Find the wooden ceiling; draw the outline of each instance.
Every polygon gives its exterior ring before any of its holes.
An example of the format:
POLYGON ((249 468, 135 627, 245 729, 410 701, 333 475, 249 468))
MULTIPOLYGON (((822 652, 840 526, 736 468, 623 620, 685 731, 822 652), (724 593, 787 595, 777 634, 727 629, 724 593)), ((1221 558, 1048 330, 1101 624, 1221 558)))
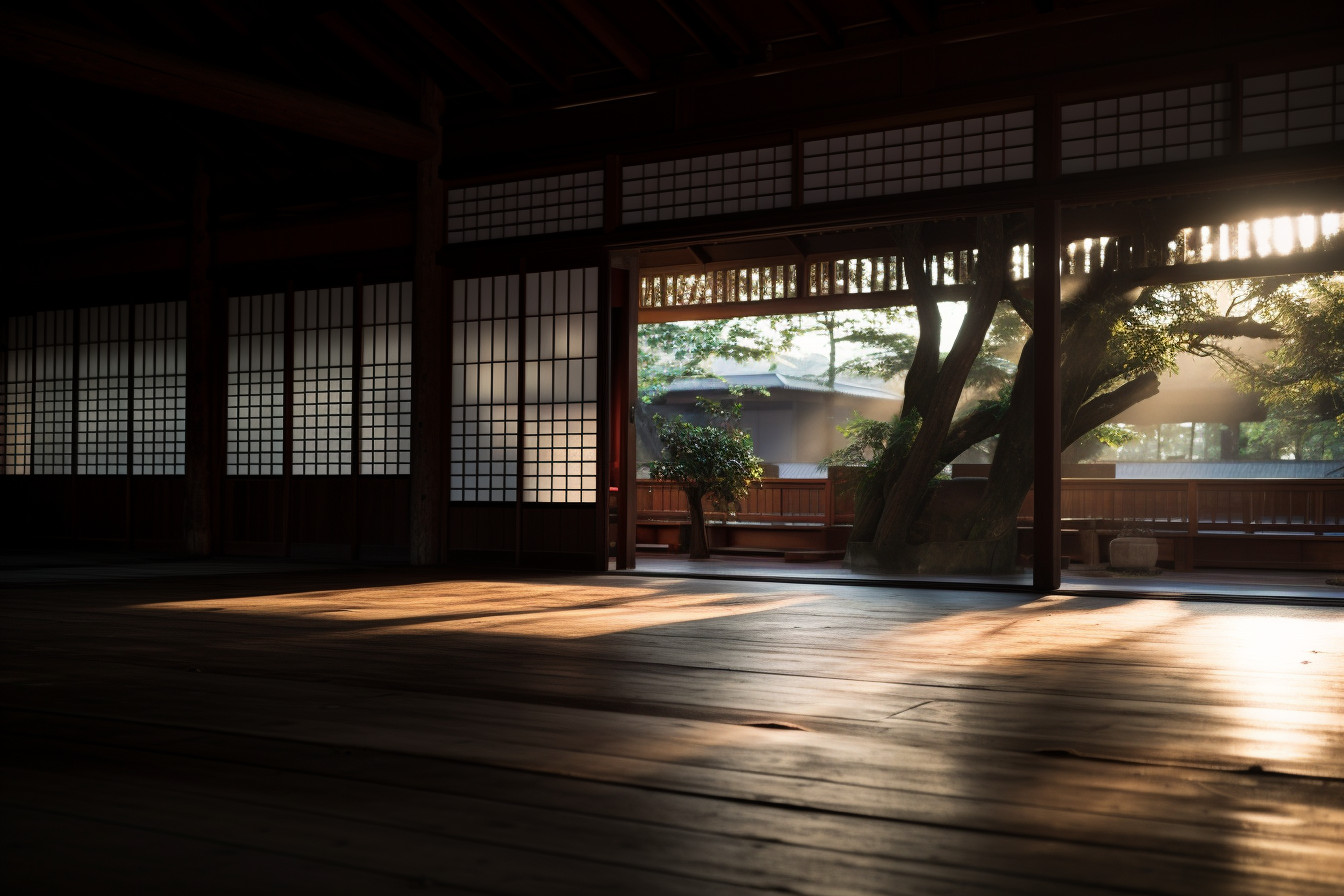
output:
POLYGON ((414 162, 430 144, 418 117, 422 77, 434 81, 445 95, 444 171, 452 179, 600 157, 606 152, 652 152, 682 143, 798 128, 966 100, 990 91, 1035 91, 1044 77, 1059 89, 1074 87, 1073 69, 1104 79, 1106 61, 1139 73, 1159 60, 1185 53, 1187 65, 1227 66, 1247 42, 1330 46, 1341 34, 1337 5, 1089 0, 349 0, 129 0, 8 0, 0 14, 0 74, 10 86, 8 112, 12 173, 5 188, 7 242, 62 234, 136 230, 184 220, 197 167, 210 171, 215 216, 266 220, 313 210, 405 201, 414 186, 414 162))

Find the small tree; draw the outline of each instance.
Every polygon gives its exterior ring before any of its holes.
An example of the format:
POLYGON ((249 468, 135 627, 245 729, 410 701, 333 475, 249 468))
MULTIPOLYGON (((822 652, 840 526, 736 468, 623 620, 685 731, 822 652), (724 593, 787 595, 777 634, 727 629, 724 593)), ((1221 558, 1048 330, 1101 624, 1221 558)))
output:
POLYGON ((678 483, 686 495, 691 516, 689 552, 691 559, 707 559, 709 555, 706 536, 703 500, 707 499, 721 507, 734 505, 747 494, 750 485, 762 478, 763 470, 760 459, 754 456, 750 435, 736 426, 741 416, 741 405, 735 404, 726 407, 718 402, 698 397, 697 405, 709 418, 705 424, 695 424, 682 419, 668 420, 658 414, 653 418, 663 447, 663 457, 650 463, 650 472, 653 477, 678 483))

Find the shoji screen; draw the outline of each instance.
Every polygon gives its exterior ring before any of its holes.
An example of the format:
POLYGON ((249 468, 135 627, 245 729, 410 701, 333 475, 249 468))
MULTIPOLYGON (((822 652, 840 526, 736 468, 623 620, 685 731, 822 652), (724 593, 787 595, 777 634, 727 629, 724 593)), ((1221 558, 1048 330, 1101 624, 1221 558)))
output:
POLYGON ((227 453, 226 472, 230 475, 278 475, 284 472, 284 294, 246 296, 229 299, 229 340, 227 386, 227 453))
POLYGON ((179 302, 136 305, 134 312, 134 326, 131 423, 133 451, 132 473, 139 475, 179 475, 185 473, 186 363, 186 302, 179 302))
POLYGON ((73 379, 75 372, 74 311, 39 312, 34 318, 34 352, 32 473, 65 475, 70 473, 73 426, 73 379))
POLYGON ((78 451, 77 474, 125 474, 129 422, 128 383, 129 364, 127 339, 130 325, 130 307, 126 305, 80 309, 80 339, 77 437, 78 451))
POLYGON ((293 445, 292 470, 297 475, 345 475, 351 472, 353 405, 353 360, 354 288, 341 288, 295 292, 293 445))
POLYGON ((518 455, 519 279, 517 275, 455 281, 453 296, 451 415, 449 436, 450 500, 456 502, 511 502, 516 500, 518 455))
POLYGON ((367 475, 410 475, 411 409, 411 329, 412 287, 409 282, 372 285, 364 289, 362 322, 360 409, 360 473, 367 475))
POLYGON ((32 473, 34 414, 34 355, 33 342, 34 320, 32 316, 10 317, 7 322, 4 421, 4 472, 9 475, 32 473))
POLYGON ((589 503, 597 501, 598 287, 596 267, 527 274, 523 427, 523 501, 541 503, 589 503))
POLYGON ((587 267, 458 280, 453 285, 451 426, 449 436, 449 550, 466 561, 594 569, 604 561, 606 508, 601 472, 602 339, 600 268, 587 267))

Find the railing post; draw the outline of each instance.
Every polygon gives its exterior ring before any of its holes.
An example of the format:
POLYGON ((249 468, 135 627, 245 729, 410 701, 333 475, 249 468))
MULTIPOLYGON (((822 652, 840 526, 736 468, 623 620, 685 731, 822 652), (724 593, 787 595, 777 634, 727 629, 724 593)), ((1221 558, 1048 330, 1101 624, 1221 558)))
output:
POLYGON ((1186 506, 1187 531, 1188 535, 1196 535, 1198 531, 1199 515, 1199 489, 1197 480, 1187 480, 1186 496, 1185 500, 1186 506))

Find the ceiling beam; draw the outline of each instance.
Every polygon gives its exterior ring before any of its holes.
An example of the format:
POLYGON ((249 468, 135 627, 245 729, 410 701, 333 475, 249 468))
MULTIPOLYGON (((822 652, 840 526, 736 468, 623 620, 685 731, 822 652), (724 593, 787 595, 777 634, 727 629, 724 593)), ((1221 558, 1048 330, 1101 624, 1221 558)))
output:
POLYGON ((380 111, 164 53, 125 42, 47 22, 8 10, 0 10, 0 56, 78 79, 163 98, 401 158, 416 160, 431 157, 437 145, 431 130, 380 111))
POLYGON ((329 10, 318 15, 317 19, 332 36, 412 97, 418 95, 419 85, 418 76, 411 70, 367 37, 366 33, 353 24, 339 12, 329 10))
POLYGON ((511 88, 506 80, 445 27, 410 0, 383 0, 384 5, 422 38, 480 85, 498 101, 506 103, 511 100, 511 88))
POLYGON ((504 25, 490 7, 475 0, 458 0, 458 5, 476 20, 498 40, 546 81, 555 91, 563 93, 569 88, 565 80, 531 48, 514 34, 512 30, 504 25))
POLYGON ((692 0, 695 4, 706 16, 711 22, 723 32, 734 45, 741 57, 746 58, 753 56, 753 46, 743 33, 724 12, 719 9, 717 0, 692 0))
POLYGON ((684 14, 674 6, 672 0, 658 0, 659 5, 679 26, 689 36, 707 53, 712 53, 711 45, 700 32, 689 23, 684 14))
POLYGON ((648 81, 652 75, 652 64, 647 55, 604 14, 586 0, 560 0, 561 5, 595 37, 639 80, 648 81))
POLYGON ((884 0, 884 6, 890 3, 915 35, 925 35, 931 32, 931 25, 929 17, 920 4, 914 0, 884 0))
POLYGON ((798 14, 822 39, 828 47, 838 47, 842 42, 839 34, 836 30, 812 4, 809 0, 790 0, 790 4, 798 14))

